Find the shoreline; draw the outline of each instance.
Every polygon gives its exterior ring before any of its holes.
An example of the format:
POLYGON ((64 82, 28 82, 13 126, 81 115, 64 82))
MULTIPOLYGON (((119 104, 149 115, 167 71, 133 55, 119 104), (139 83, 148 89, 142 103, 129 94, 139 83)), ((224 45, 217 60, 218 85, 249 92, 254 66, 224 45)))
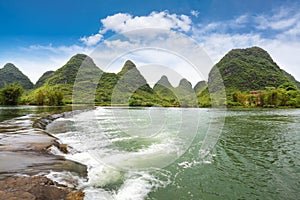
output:
POLYGON ((50 153, 52 147, 54 146, 64 153, 68 153, 67 148, 68 148, 67 144, 61 144, 55 136, 45 130, 47 125, 59 118, 69 116, 90 110, 88 109, 83 109, 81 110, 77 110, 51 114, 46 115, 34 120, 30 129, 29 125, 21 134, 16 132, 11 134, 12 133, 0 132, 7 135, 6 143, 0 146, 0 157, 5 161, 2 165, 2 171, 0 181, 0 197, 4 199, 20 199, 53 200, 51 199, 83 200, 85 194, 81 189, 77 189, 78 184, 76 182, 74 188, 69 187, 58 183, 50 179, 46 175, 52 171, 65 171, 78 173, 78 176, 87 177, 87 169, 85 165, 67 159, 63 156, 57 155, 50 153), (13 140, 17 135, 18 141, 13 140))
POLYGON ((79 190, 75 190, 66 186, 57 183, 44 176, 38 175, 36 176, 31 176, 11 177, 0 179, 0 193, 1 199, 15 199, 38 200, 52 200, 56 199, 75 200, 84 200, 84 192, 79 190))

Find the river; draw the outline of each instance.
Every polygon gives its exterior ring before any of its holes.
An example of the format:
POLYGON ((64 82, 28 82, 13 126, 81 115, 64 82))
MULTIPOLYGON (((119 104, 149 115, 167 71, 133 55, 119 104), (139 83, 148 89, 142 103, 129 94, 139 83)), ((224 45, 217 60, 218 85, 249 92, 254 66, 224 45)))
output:
MULTIPOLYGON (((47 130, 63 142, 69 145, 70 154, 63 154, 53 147, 51 152, 88 166, 88 178, 82 178, 68 171, 52 170, 46 176, 62 183, 76 182, 86 193, 86 199, 106 199, 121 200, 132 199, 136 200, 151 199, 163 200, 168 199, 192 200, 207 199, 298 199, 300 191, 300 109, 229 109, 225 110, 213 109, 169 108, 136 108, 100 107, 92 111, 89 111, 65 118, 61 118, 48 125, 47 130)), ((2 123, 10 122, 17 118, 4 119, 1 108, 2 123)), ((20 115, 27 116, 33 111, 23 110, 20 115)))

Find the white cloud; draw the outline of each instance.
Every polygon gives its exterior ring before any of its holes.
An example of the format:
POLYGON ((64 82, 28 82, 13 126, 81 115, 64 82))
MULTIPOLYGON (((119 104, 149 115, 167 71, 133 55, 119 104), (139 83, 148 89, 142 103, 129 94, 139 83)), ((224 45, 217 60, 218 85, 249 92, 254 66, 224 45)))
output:
POLYGON ((166 11, 160 12, 152 12, 146 16, 133 16, 129 14, 125 13, 119 13, 111 16, 105 17, 107 18, 101 20, 103 28, 99 33, 105 33, 109 30, 113 31, 117 33, 125 32, 140 29, 148 28, 172 30, 177 30, 186 32, 190 30, 191 25, 191 21, 189 17, 185 15, 170 14, 170 13, 166 11))
POLYGON ((192 27, 193 35, 208 35, 212 33, 222 33, 233 32, 237 32, 241 29, 246 27, 248 25, 250 18, 248 14, 245 14, 229 20, 223 21, 214 21, 207 24, 199 24, 195 25, 195 23, 192 27))
POLYGON ((144 16, 134 16, 130 14, 126 13, 118 13, 107 17, 103 19, 101 19, 101 23, 102 27, 100 28, 99 32, 93 35, 87 37, 83 37, 80 39, 84 44, 88 46, 92 46, 99 43, 103 39, 103 35, 109 31, 112 31, 118 34, 120 33, 133 31, 139 29, 157 29, 170 30, 174 30, 182 32, 188 32, 191 28, 191 24, 192 22, 189 16, 185 15, 170 14, 168 11, 163 11, 161 12, 152 12, 148 15, 144 16))
POLYGON ((199 11, 195 10, 191 10, 190 14, 191 12, 191 16, 192 15, 196 17, 198 17, 199 13, 200 15, 199 11))
POLYGON ((300 14, 296 11, 291 8, 289 8, 283 7, 278 10, 273 11, 272 13, 267 15, 265 14, 256 16, 254 19, 255 23, 257 24, 256 27, 259 30, 270 30, 281 31, 286 35, 292 36, 296 34, 299 34, 300 31, 295 31, 299 29, 300 25, 300 14))
POLYGON ((88 37, 83 37, 79 39, 86 45, 89 46, 97 45, 96 44, 100 42, 103 37, 103 35, 102 35, 98 33, 99 34, 92 35, 88 37))
MULTIPOLYGON (((121 67, 127 59, 132 59, 132 61, 136 63, 138 67, 146 66, 155 66, 159 65, 167 68, 175 73, 179 74, 182 78, 186 78, 191 81, 194 85, 199 81, 207 78, 208 73, 212 65, 213 65, 210 59, 195 41, 185 35, 168 30, 146 29, 123 33, 122 35, 118 35, 103 42, 95 49, 91 55, 94 59, 96 64, 101 67, 105 71, 116 72, 120 71, 121 67)), ((154 76, 158 80, 162 74, 158 72, 154 76)), ((142 74, 146 77, 153 77, 153 74, 142 74)), ((144 70, 144 72, 149 72, 149 70, 144 70)))
POLYGON ((54 46, 51 44, 47 45, 29 45, 31 46, 24 48, 20 48, 24 51, 29 52, 41 52, 59 54, 70 54, 68 55, 78 52, 85 53, 89 54, 91 50, 88 48, 77 45, 73 45, 67 46, 64 45, 60 46, 54 46))
POLYGON ((296 24, 297 20, 297 18, 293 18, 281 19, 274 20, 274 18, 265 16, 261 15, 263 16, 260 16, 256 17, 256 22, 258 23, 257 28, 258 29, 264 30, 266 29, 281 30, 286 29, 296 24))
POLYGON ((248 20, 249 16, 246 14, 244 15, 242 15, 235 19, 234 22, 237 24, 243 24, 248 22, 248 20))

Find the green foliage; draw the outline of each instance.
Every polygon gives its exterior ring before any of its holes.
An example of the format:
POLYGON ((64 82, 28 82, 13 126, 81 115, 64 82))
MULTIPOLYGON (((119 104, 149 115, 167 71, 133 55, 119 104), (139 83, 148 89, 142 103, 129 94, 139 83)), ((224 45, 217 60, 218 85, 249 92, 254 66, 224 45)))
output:
POLYGON ((253 48, 241 49, 236 49, 232 50, 227 54, 214 66, 209 75, 208 83, 211 89, 211 92, 215 92, 219 90, 223 82, 227 92, 237 91, 248 92, 252 90, 263 90, 267 87, 277 87, 282 84, 289 81, 287 77, 283 74, 281 69, 278 66, 272 59, 268 53, 262 49, 258 47, 251 47, 253 48), (221 77, 217 76, 218 72, 221 74, 221 77))
POLYGON ((46 83, 47 79, 49 79, 54 73, 54 71, 48 71, 44 73, 39 79, 36 83, 35 86, 35 88, 39 88, 40 87, 44 84, 46 83))
POLYGON ((162 76, 160 80, 154 85, 153 90, 158 96, 159 98, 162 102, 162 106, 168 107, 169 106, 177 107, 180 106, 179 99, 178 101, 178 97, 175 93, 175 89, 170 83, 167 77, 166 76, 162 76))
POLYGON ((235 91, 231 93, 231 99, 229 95, 229 97, 227 103, 227 105, 232 106, 252 106, 257 107, 255 106, 262 107, 299 107, 300 105, 300 92, 295 85, 292 84, 288 82, 281 84, 278 88, 267 88, 266 90, 260 91, 257 95, 251 94, 247 92, 235 91))
POLYGON ((54 73, 47 81, 47 84, 52 85, 61 84, 65 84, 74 85, 74 83, 78 74, 80 68, 82 69, 81 73, 83 74, 80 74, 82 79, 84 79, 80 81, 89 80, 90 80, 91 76, 94 77, 99 77, 102 71, 96 66, 91 58, 86 55, 82 54, 78 54, 74 56, 73 56, 65 65, 56 71, 54 73))
POLYGON ((13 84, 5 85, 0 91, 0 101, 2 105, 17 105, 19 102, 21 96, 23 92, 23 90, 22 86, 15 84, 17 83, 11 83, 13 84))
POLYGON ((30 104, 39 105, 43 105, 56 106, 63 105, 64 96, 62 91, 56 87, 46 85, 44 86, 39 88, 33 91, 29 94, 28 103, 30 104))
POLYGON ((44 91, 41 89, 37 91, 35 95, 36 104, 39 105, 44 105, 46 98, 46 96, 45 91, 44 91))
POLYGON ((207 88, 207 82, 205 81, 201 81, 199 82, 194 86, 194 90, 196 94, 199 94, 200 93, 207 88))
POLYGON ((283 70, 282 71, 283 75, 289 80, 289 82, 296 86, 299 91, 300 89, 300 82, 295 79, 292 75, 283 70))
POLYGON ((48 99, 48 105, 53 106, 63 105, 63 95, 61 91, 60 90, 50 89, 49 88, 47 95, 46 95, 48 99))
POLYGON ((212 102, 210 94, 208 88, 206 87, 205 89, 201 91, 197 94, 198 104, 199 107, 212 107, 212 102))
POLYGON ((10 84, 15 83, 20 85, 25 89, 31 89, 33 88, 33 84, 32 83, 27 76, 22 73, 19 69, 12 64, 11 63, 7 63, 1 70, 0 68, 0 88, 3 88, 6 84, 10 84))

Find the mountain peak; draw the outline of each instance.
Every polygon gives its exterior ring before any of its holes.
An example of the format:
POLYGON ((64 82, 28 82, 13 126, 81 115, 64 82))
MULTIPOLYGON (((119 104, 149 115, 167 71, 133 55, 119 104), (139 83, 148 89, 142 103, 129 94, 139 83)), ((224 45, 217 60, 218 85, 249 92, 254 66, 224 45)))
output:
POLYGON ((87 58, 88 57, 90 57, 85 54, 77 54, 73 56, 72 56, 70 60, 73 58, 82 59, 83 60, 87 58))
POLYGON ((6 63, 3 68, 3 69, 7 68, 5 69, 15 69, 19 70, 14 64, 10 63, 6 63))
POLYGON ((137 70, 136 66, 131 60, 127 60, 124 64, 121 71, 117 74, 121 76, 131 70, 137 70))
POLYGON ((240 49, 234 49, 230 51, 214 66, 209 75, 208 85, 209 85, 212 92, 220 90, 220 86, 223 81, 226 90, 228 91, 241 90, 239 91, 259 90, 263 90, 267 87, 277 87, 283 83, 287 82, 288 80, 283 74, 281 70, 277 64, 273 60, 267 51, 259 47, 250 47, 252 48, 240 49), (218 77, 219 73, 222 77, 218 77))
POLYGON ((194 91, 197 93, 199 93, 203 91, 207 86, 207 82, 203 80, 204 81, 199 81, 194 87, 194 91))
POLYGON ((74 84, 75 81, 79 71, 81 68, 80 72, 81 74, 80 78, 88 80, 91 80, 91 78, 99 75, 99 77, 101 72, 102 74, 102 70, 99 69, 94 62, 92 58, 84 54, 77 54, 70 58, 70 59, 66 64, 54 72, 54 74, 46 80, 50 85, 61 84, 74 84))
POLYGON ((168 76, 163 75, 158 81, 155 85, 158 84, 164 86, 168 88, 173 88, 173 87, 169 81, 167 77, 168 76))
POLYGON ((1 88, 6 84, 15 83, 13 82, 20 84, 25 89, 29 89, 33 88, 33 84, 26 75, 23 74, 15 65, 11 63, 6 63, 2 69, 0 69, 0 88, 1 88))
POLYGON ((260 58, 268 60, 270 62, 274 63, 274 62, 271 57, 269 53, 263 49, 259 47, 255 46, 253 47, 242 49, 233 49, 227 53, 224 57, 224 59, 228 58, 226 59, 240 58, 244 56, 248 56, 250 59, 250 57, 255 58, 260 58))
POLYGON ((187 79, 183 78, 184 79, 181 79, 179 83, 178 88, 181 88, 189 91, 193 91, 192 85, 187 79))

